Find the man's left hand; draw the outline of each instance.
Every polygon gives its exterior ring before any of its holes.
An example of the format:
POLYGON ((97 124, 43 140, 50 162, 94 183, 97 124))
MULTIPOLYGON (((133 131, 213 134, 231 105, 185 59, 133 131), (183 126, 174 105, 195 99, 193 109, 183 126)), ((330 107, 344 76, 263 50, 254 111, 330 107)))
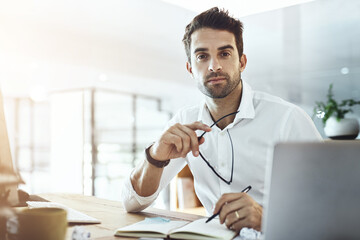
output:
POLYGON ((228 228, 233 230, 239 233, 242 228, 245 227, 252 228, 258 231, 261 231, 262 207, 251 197, 246 193, 228 193, 222 195, 215 206, 214 213, 220 212, 219 216, 221 224, 225 223, 228 228))

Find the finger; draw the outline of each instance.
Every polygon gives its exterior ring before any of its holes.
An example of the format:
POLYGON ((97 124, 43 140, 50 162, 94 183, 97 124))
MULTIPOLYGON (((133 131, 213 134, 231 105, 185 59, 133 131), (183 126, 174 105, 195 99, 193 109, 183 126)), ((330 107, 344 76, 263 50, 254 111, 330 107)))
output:
POLYGON ((247 193, 243 193, 239 192, 241 193, 231 193, 223 194, 218 201, 215 206, 213 213, 218 213, 222 207, 223 207, 225 203, 229 203, 242 197, 247 193))
POLYGON ((258 228, 252 221, 250 216, 247 216, 247 217, 240 219, 237 221, 236 221, 229 227, 228 228, 237 232, 240 232, 242 228, 246 227, 248 228, 252 228, 256 230, 258 230, 258 228))
MULTIPOLYGON (((261 231, 262 211, 257 211, 260 210, 255 207, 251 206, 248 206, 238 211, 237 210, 239 218, 236 222, 235 220, 230 227, 240 231, 242 229, 241 228, 245 227, 252 228, 258 231, 261 231)), ((233 220, 233 218, 228 220, 229 222, 233 220)))
POLYGON ((211 130, 211 128, 207 125, 202 123, 202 122, 197 121, 192 123, 183 125, 186 126, 193 130, 193 131, 197 130, 201 130, 206 132, 210 132, 211 130))
POLYGON ((181 137, 180 138, 182 142, 182 147, 181 149, 177 149, 180 154, 182 157, 186 157, 187 153, 191 150, 190 145, 191 139, 189 135, 185 132, 184 132, 180 126, 177 126, 174 128, 169 129, 170 133, 171 133, 179 137, 181 137))
MULTIPOLYGON (((201 137, 200 140, 198 140, 199 141, 199 145, 203 144, 205 141, 204 137, 201 137)), ((199 138, 198 138, 199 139, 199 138)))
POLYGON ((195 157, 199 156, 199 144, 197 136, 194 130, 193 130, 186 126, 182 126, 181 124, 180 129, 187 134, 190 138, 190 147, 192 152, 195 157))
MULTIPOLYGON (((193 130, 193 131, 197 130, 201 130, 204 131, 201 135, 197 136, 197 140, 199 145, 201 145, 206 140, 202 137, 206 132, 210 132, 211 131, 211 127, 207 126, 209 125, 204 124, 201 122, 198 121, 191 124, 185 124, 185 126, 193 130)), ((197 154, 196 157, 198 156, 197 154)))
POLYGON ((231 220, 234 213, 236 211, 238 211, 238 213, 245 207, 247 206, 247 202, 244 198, 240 198, 238 199, 233 201, 229 203, 224 205, 221 210, 219 216, 221 224, 222 223, 224 223, 229 217, 230 216, 231 220))
POLYGON ((249 212, 247 209, 248 208, 241 208, 243 209, 236 210, 232 212, 227 215, 225 221, 224 220, 225 225, 229 228, 236 222, 245 218, 248 216, 249 212))
POLYGON ((170 145, 175 145, 176 150, 179 155, 182 151, 183 147, 183 143, 181 137, 177 135, 170 132, 164 136, 163 141, 165 144, 170 145))
MULTIPOLYGON (((241 196, 240 197, 232 201, 228 202, 223 207, 220 212, 226 215, 234 211, 242 208, 243 207, 251 204, 247 197, 241 196)), ((245 194, 247 193, 243 193, 242 195, 245 194)))
POLYGON ((245 227, 249 227, 247 223, 247 219, 245 217, 244 219, 240 219, 236 221, 230 226, 228 228, 232 230, 238 232, 236 233, 240 233, 241 229, 245 227))

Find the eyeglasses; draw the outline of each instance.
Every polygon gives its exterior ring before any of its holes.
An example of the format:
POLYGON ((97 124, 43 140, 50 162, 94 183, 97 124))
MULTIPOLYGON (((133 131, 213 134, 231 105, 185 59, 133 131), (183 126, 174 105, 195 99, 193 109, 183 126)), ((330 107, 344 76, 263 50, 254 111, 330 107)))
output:
MULTIPOLYGON (((227 133, 229 137, 231 145, 232 157, 232 163, 230 180, 227 180, 220 175, 210 163, 203 155, 199 150, 199 154, 201 158, 202 158, 207 165, 213 172, 216 176, 220 178, 221 180, 229 185, 231 184, 233 177, 234 159, 234 152, 232 140, 228 130, 227 129, 227 133)), ((239 111, 238 111, 231 113, 224 116, 219 119, 213 123, 210 127, 211 128, 220 121, 225 118, 232 115, 236 115, 239 111)), ((206 133, 205 130, 198 138, 198 142, 206 133)))

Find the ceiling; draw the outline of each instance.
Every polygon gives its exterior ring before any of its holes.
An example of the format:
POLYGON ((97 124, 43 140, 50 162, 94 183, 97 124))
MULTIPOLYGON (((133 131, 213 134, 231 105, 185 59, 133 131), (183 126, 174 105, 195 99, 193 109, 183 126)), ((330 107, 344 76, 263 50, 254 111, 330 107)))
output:
MULTIPOLYGON (((156 95, 160 94, 170 96, 182 89, 190 96, 196 94, 195 85, 186 72, 185 67, 186 59, 181 41, 185 25, 198 13, 158 0, 105 0, 100 2, 95 0, 80 1, 18 0, 8 1, 2 0, 0 11, 0 80, 5 95, 29 94, 33 88, 41 86, 48 90, 89 86, 101 86, 145 93, 156 95)), ((316 100, 324 98, 328 85, 333 81, 336 97, 360 97, 360 2, 356 0, 318 0, 302 4, 252 15, 240 18, 244 23, 244 46, 248 59, 248 65, 243 76, 255 88, 273 93, 293 102, 311 105, 316 100)))

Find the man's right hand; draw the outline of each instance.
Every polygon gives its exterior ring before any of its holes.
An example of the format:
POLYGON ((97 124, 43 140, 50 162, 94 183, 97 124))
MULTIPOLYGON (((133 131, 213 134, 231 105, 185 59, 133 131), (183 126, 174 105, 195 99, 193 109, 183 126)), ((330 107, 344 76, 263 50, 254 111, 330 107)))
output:
MULTIPOLYGON (((200 122, 194 122, 194 123, 182 125, 178 123, 168 128, 161 136, 151 147, 149 152, 152 158, 156 160, 163 161, 181 157, 185 157, 191 150, 194 156, 199 156, 199 145, 205 142, 204 137, 199 140, 195 132, 197 130, 202 130, 207 132, 212 131, 210 127, 200 122)), ((145 197, 153 195, 155 193, 159 186, 162 174, 164 168, 158 168, 147 161, 144 161, 135 168, 130 177, 131 183, 134 189, 138 195, 145 197)))
POLYGON ((150 149, 150 154, 153 159, 161 161, 165 161, 169 159, 184 157, 191 151, 195 157, 199 156, 199 147, 204 141, 203 137, 199 140, 196 134, 195 130, 200 130, 210 132, 211 128, 207 125, 200 122, 196 122, 184 125, 177 123, 170 127, 161 135, 160 139, 156 141, 150 149))

